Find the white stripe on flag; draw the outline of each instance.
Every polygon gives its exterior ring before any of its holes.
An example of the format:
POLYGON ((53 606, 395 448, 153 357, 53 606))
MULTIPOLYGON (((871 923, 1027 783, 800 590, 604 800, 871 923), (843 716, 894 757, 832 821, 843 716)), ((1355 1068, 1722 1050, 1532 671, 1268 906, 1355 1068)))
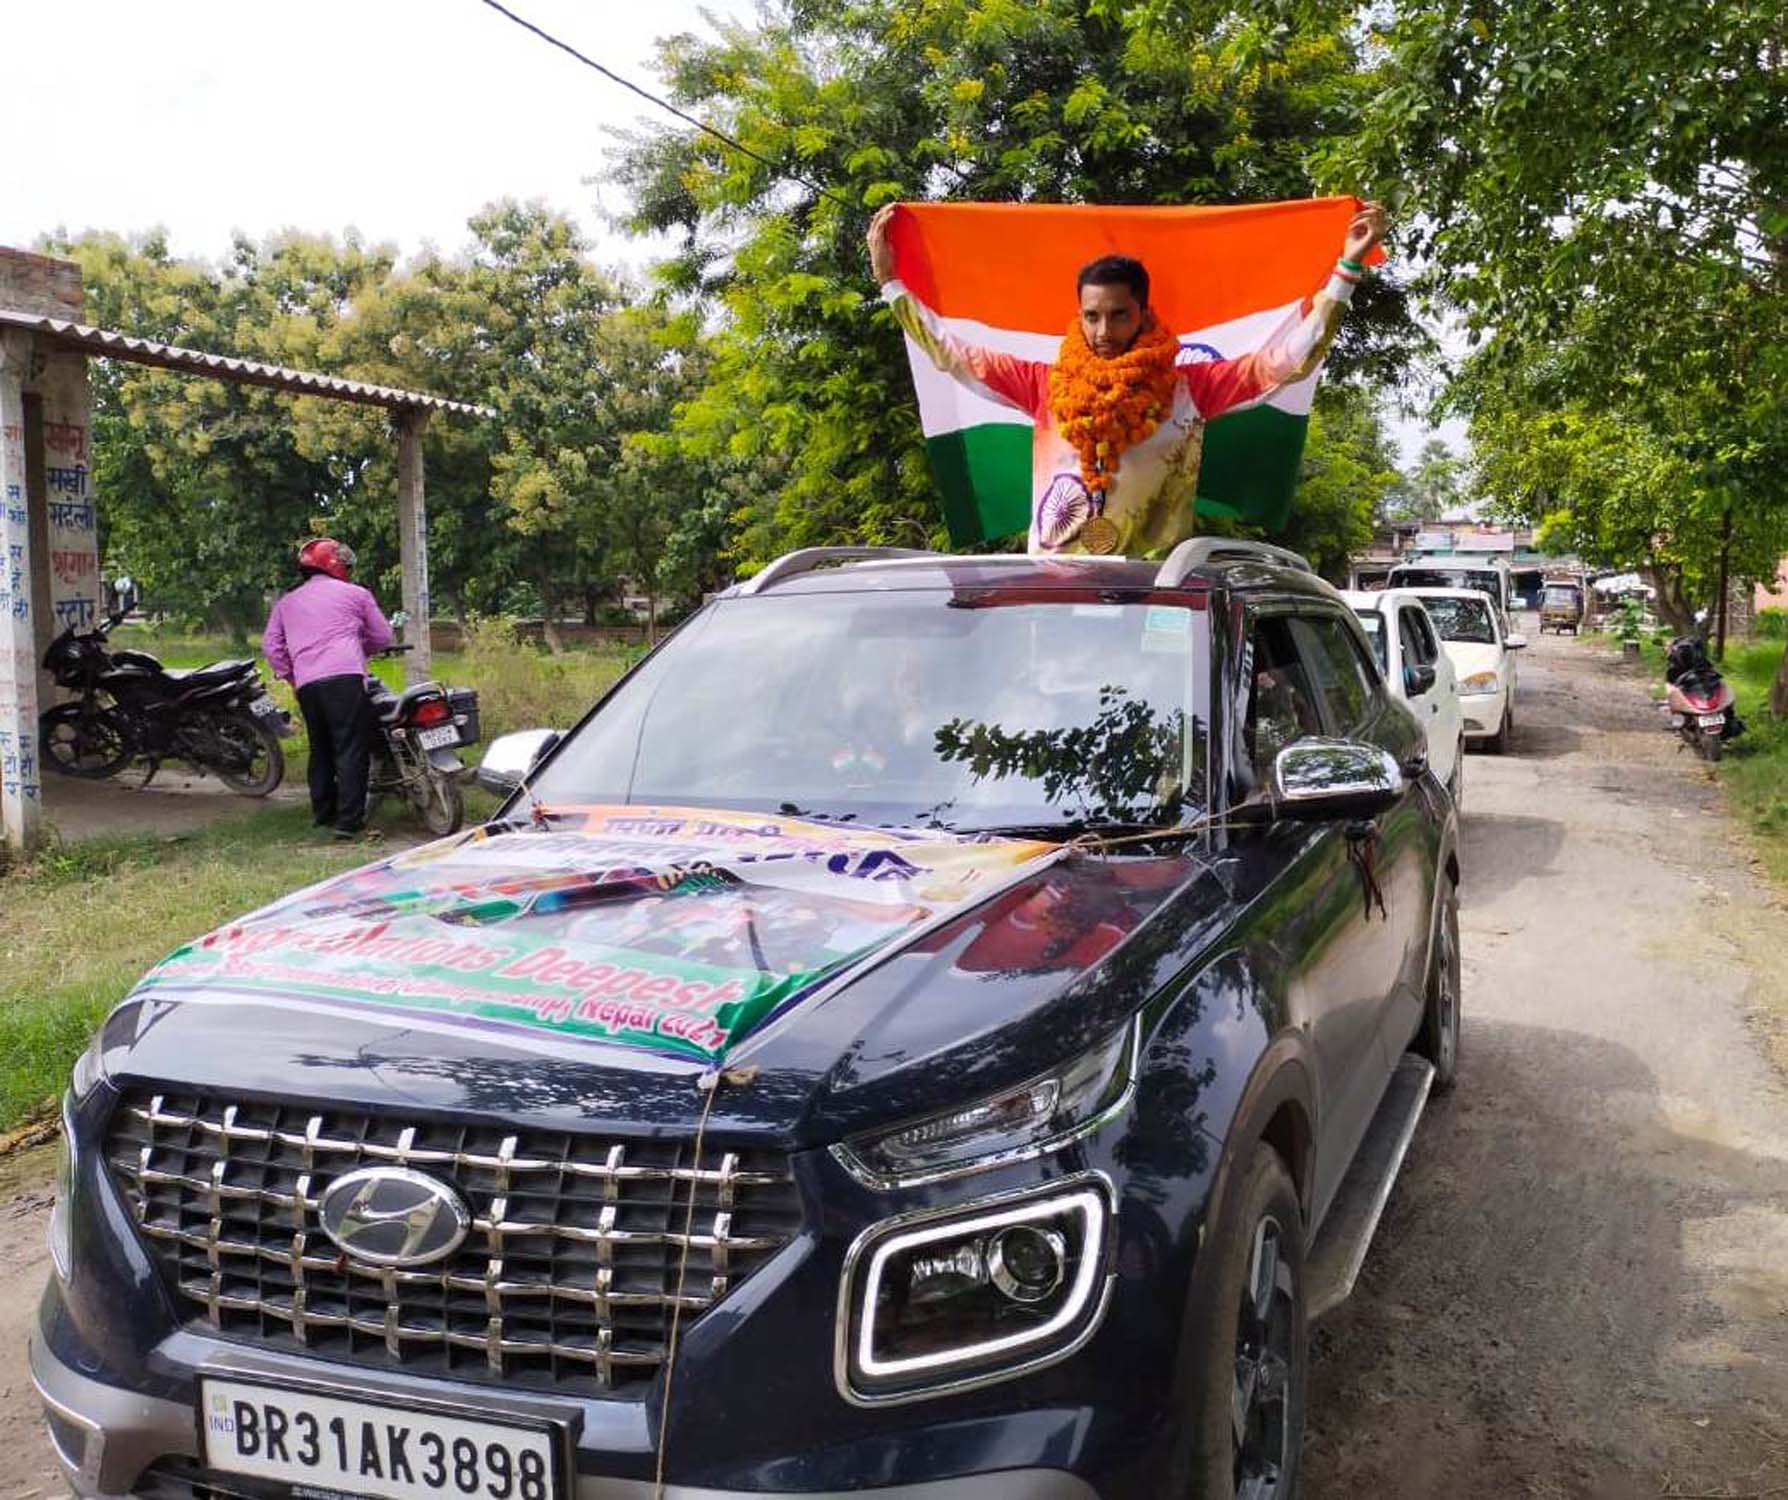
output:
MULTIPOLYGON (((970 390, 936 369, 909 337, 907 347, 919 403, 923 434, 929 438, 984 424, 1029 425, 1029 418, 1011 407, 970 390)), ((1256 349, 1270 337, 1288 317, 1301 313, 1301 302, 1293 302, 1181 336, 1181 344, 1204 346, 1219 358, 1233 358, 1256 349)), ((972 319, 952 317, 940 319, 948 333, 964 343, 994 349, 1038 362, 1053 362, 1062 336, 995 328, 972 319)), ((1321 370, 1273 393, 1262 403, 1298 417, 1309 414, 1321 370)))

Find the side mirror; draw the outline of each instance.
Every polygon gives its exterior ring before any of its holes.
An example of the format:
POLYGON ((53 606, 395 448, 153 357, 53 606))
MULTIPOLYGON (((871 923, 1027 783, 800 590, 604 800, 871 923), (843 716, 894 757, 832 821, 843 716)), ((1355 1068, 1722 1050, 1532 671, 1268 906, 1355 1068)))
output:
POLYGON ((121 617, 128 614, 137 607, 139 600, 139 592, 133 578, 126 575, 118 577, 112 585, 117 612, 121 617))
POLYGON ((1404 777, 1394 757, 1379 747, 1361 742, 1307 737, 1284 747, 1275 758, 1271 789, 1273 808, 1276 817, 1300 821, 1334 821, 1371 819, 1394 805, 1405 791, 1404 777))
POLYGON ((1528 640, 1524 635, 1518 633, 1505 635, 1503 643, 1505 650, 1518 650, 1525 649, 1528 645, 1528 640))
POLYGON ((489 744, 473 778, 477 785, 498 796, 506 798, 517 790, 524 779, 563 738, 563 731, 551 729, 528 729, 498 736, 489 744))
POLYGON ((1436 668, 1431 664, 1411 664, 1404 667, 1405 694, 1409 697, 1416 697, 1426 693, 1434 687, 1436 680, 1436 668))

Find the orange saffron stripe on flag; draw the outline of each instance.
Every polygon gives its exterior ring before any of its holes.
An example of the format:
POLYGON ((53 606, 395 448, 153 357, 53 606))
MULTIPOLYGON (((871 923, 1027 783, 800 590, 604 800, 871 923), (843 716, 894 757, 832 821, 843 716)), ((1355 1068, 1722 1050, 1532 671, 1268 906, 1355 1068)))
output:
POLYGON ((1361 204, 1355 197, 1336 197, 1239 206, 1177 207, 979 203, 900 204, 892 228, 898 275, 911 291, 936 312, 1015 331, 1053 333, 1066 328, 1076 310, 1075 275, 1082 265, 1102 255, 1119 252, 1142 260, 1151 275, 1151 302, 1174 331, 1196 330, 1306 297, 1320 288, 1342 247, 1347 226, 1361 204))

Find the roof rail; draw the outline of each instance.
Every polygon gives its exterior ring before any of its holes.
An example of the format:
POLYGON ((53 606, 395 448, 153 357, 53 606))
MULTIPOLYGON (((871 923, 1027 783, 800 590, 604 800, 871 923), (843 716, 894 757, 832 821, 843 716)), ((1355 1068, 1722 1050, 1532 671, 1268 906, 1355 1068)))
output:
POLYGON ((1208 536, 1199 536, 1179 543, 1161 564, 1153 584, 1160 589, 1179 587, 1195 569, 1223 560, 1255 560, 1310 573, 1314 571, 1307 559, 1291 550, 1254 540, 1208 536))
POLYGON ((799 549, 780 556, 751 578, 736 587, 739 595, 754 595, 765 591, 784 579, 815 570, 823 564, 858 560, 937 557, 944 554, 919 549, 873 546, 822 546, 799 549))

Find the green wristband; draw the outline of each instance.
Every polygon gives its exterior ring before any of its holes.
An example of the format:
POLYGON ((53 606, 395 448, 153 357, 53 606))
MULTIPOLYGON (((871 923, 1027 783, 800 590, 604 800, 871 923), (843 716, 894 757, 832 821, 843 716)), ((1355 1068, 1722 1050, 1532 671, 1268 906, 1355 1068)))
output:
POLYGON ((1364 275, 1367 269, 1364 263, 1344 256, 1339 259, 1338 264, 1344 269, 1358 275, 1364 275))

